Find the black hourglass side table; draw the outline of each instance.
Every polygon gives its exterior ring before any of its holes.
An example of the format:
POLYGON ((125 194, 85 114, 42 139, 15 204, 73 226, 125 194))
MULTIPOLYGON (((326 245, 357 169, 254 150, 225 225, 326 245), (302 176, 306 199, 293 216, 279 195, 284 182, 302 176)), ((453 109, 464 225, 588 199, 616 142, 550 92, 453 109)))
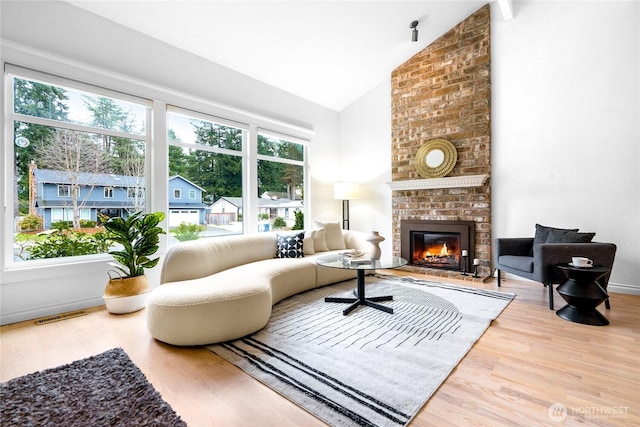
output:
POLYGON ((556 312, 559 317, 574 322, 590 325, 604 326, 609 324, 609 321, 595 308, 609 297, 606 291, 597 281, 603 276, 609 273, 609 269, 600 266, 588 267, 574 267, 567 264, 560 264, 555 267, 560 269, 568 279, 557 288, 557 291, 568 304, 556 312))

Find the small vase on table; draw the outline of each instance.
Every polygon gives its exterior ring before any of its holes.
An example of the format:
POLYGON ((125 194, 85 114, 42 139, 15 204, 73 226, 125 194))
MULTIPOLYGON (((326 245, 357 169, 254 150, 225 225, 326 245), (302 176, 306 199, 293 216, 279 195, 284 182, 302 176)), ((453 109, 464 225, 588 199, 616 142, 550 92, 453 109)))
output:
POLYGON ((370 259, 374 261, 380 260, 381 254, 381 250, 379 246, 380 242, 384 241, 386 239, 382 236, 380 236, 378 231, 372 231, 370 235, 366 239, 371 245, 371 249, 369 253, 370 259))

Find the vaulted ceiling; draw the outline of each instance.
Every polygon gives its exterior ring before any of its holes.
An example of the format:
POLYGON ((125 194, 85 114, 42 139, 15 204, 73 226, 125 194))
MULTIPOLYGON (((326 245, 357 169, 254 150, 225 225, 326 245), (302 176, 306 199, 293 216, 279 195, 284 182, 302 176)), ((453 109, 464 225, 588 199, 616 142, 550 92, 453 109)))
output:
POLYGON ((389 77, 391 71, 485 4, 484 0, 436 1, 273 1, 269 0, 237 1, 202 0, 198 1, 105 1, 67 0, 71 4, 162 41, 334 110, 339 111, 389 77), (410 23, 418 20, 418 42, 412 42, 410 23))

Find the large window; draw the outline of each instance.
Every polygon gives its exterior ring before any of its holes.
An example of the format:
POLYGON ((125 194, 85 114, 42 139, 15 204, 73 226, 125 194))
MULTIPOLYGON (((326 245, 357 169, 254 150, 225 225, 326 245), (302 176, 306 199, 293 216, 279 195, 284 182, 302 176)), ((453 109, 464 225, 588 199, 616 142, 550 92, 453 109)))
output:
MULTIPOLYGON (((9 208, 4 216, 4 229, 12 228, 13 233, 3 233, 4 267, 19 264, 24 267, 46 264, 43 258, 59 258, 50 264, 59 264, 62 258, 106 253, 109 249, 102 224, 111 217, 126 217, 137 210, 164 210, 167 218, 167 243, 221 235, 302 229, 304 218, 308 141, 294 135, 309 135, 309 131, 261 117, 229 110, 187 97, 176 96, 177 101, 190 105, 190 109, 169 105, 163 101, 143 99, 126 93, 11 65, 5 65, 5 123, 9 123, 5 135, 11 143, 4 145, 6 185, 3 189, 9 208), (240 121, 222 117, 218 113, 227 111, 240 121), (156 177, 152 183, 147 177, 156 177), (166 181, 162 181, 166 169, 166 181)), ((167 100, 174 96, 167 91, 167 100)))
POLYGON ((303 225, 302 215, 304 203, 304 162, 305 146, 303 142, 290 137, 264 131, 259 131, 257 139, 258 165, 258 173, 257 177, 259 198, 258 209, 260 220, 260 231, 267 231, 281 228, 294 229, 301 229, 303 225), (296 215, 290 213, 295 211, 296 215))
POLYGON ((17 70, 7 75, 11 97, 11 109, 7 111, 12 123, 12 145, 8 145, 15 172, 12 204, 14 229, 13 262, 20 262, 40 259, 101 253, 107 250, 100 225, 105 218, 115 215, 126 216, 132 212, 145 209, 145 160, 150 104, 143 100, 137 100, 101 89, 27 70, 17 70), (141 196, 131 198, 129 194, 141 196))
POLYGON ((167 115, 167 123, 169 147, 169 188, 173 195, 169 202, 170 243, 204 237, 243 233, 243 156, 246 145, 247 127, 239 124, 202 114, 171 107, 167 115), (179 197, 182 193, 189 195, 185 198, 179 197))
POLYGON ((169 148, 169 188, 175 192, 178 188, 189 191, 190 195, 195 193, 197 201, 189 200, 190 204, 175 198, 169 201, 172 241, 256 231, 262 232, 303 227, 303 221, 306 141, 215 117, 171 107, 167 117, 169 148), (187 207, 196 208, 199 213, 180 211, 187 207), (246 159, 255 159, 252 164, 246 159), (255 144, 250 143, 253 137, 255 144))

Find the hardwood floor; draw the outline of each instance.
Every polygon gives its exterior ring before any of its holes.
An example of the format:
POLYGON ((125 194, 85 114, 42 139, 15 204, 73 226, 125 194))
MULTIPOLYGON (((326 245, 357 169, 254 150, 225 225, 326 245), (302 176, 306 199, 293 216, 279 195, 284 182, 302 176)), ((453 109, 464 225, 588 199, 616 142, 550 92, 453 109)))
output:
MULTIPOLYGON (((640 296, 611 294, 612 310, 599 309, 611 322, 610 326, 598 327, 572 323, 559 318, 547 306, 546 289, 540 284, 504 279, 501 291, 517 293, 517 297, 491 326, 413 420, 410 426, 514 426, 567 425, 625 426, 640 425, 640 296), (554 404, 563 405, 549 417, 549 408, 554 404), (562 408, 566 408, 566 420, 558 422, 556 417, 562 416, 562 408)), ((88 315, 39 326, 30 321, 0 327, 0 380, 4 381, 32 372, 68 363, 116 347, 122 347, 163 397, 190 426, 324 426, 322 422, 204 348, 183 348, 166 345, 151 338, 146 329, 144 310, 126 315, 109 315, 102 306, 88 310, 88 315)), ((464 282, 468 286, 498 289, 495 282, 473 284, 464 282)), ((565 304, 556 292, 556 309, 565 304)), ((425 275, 410 274, 421 279, 425 275)))

